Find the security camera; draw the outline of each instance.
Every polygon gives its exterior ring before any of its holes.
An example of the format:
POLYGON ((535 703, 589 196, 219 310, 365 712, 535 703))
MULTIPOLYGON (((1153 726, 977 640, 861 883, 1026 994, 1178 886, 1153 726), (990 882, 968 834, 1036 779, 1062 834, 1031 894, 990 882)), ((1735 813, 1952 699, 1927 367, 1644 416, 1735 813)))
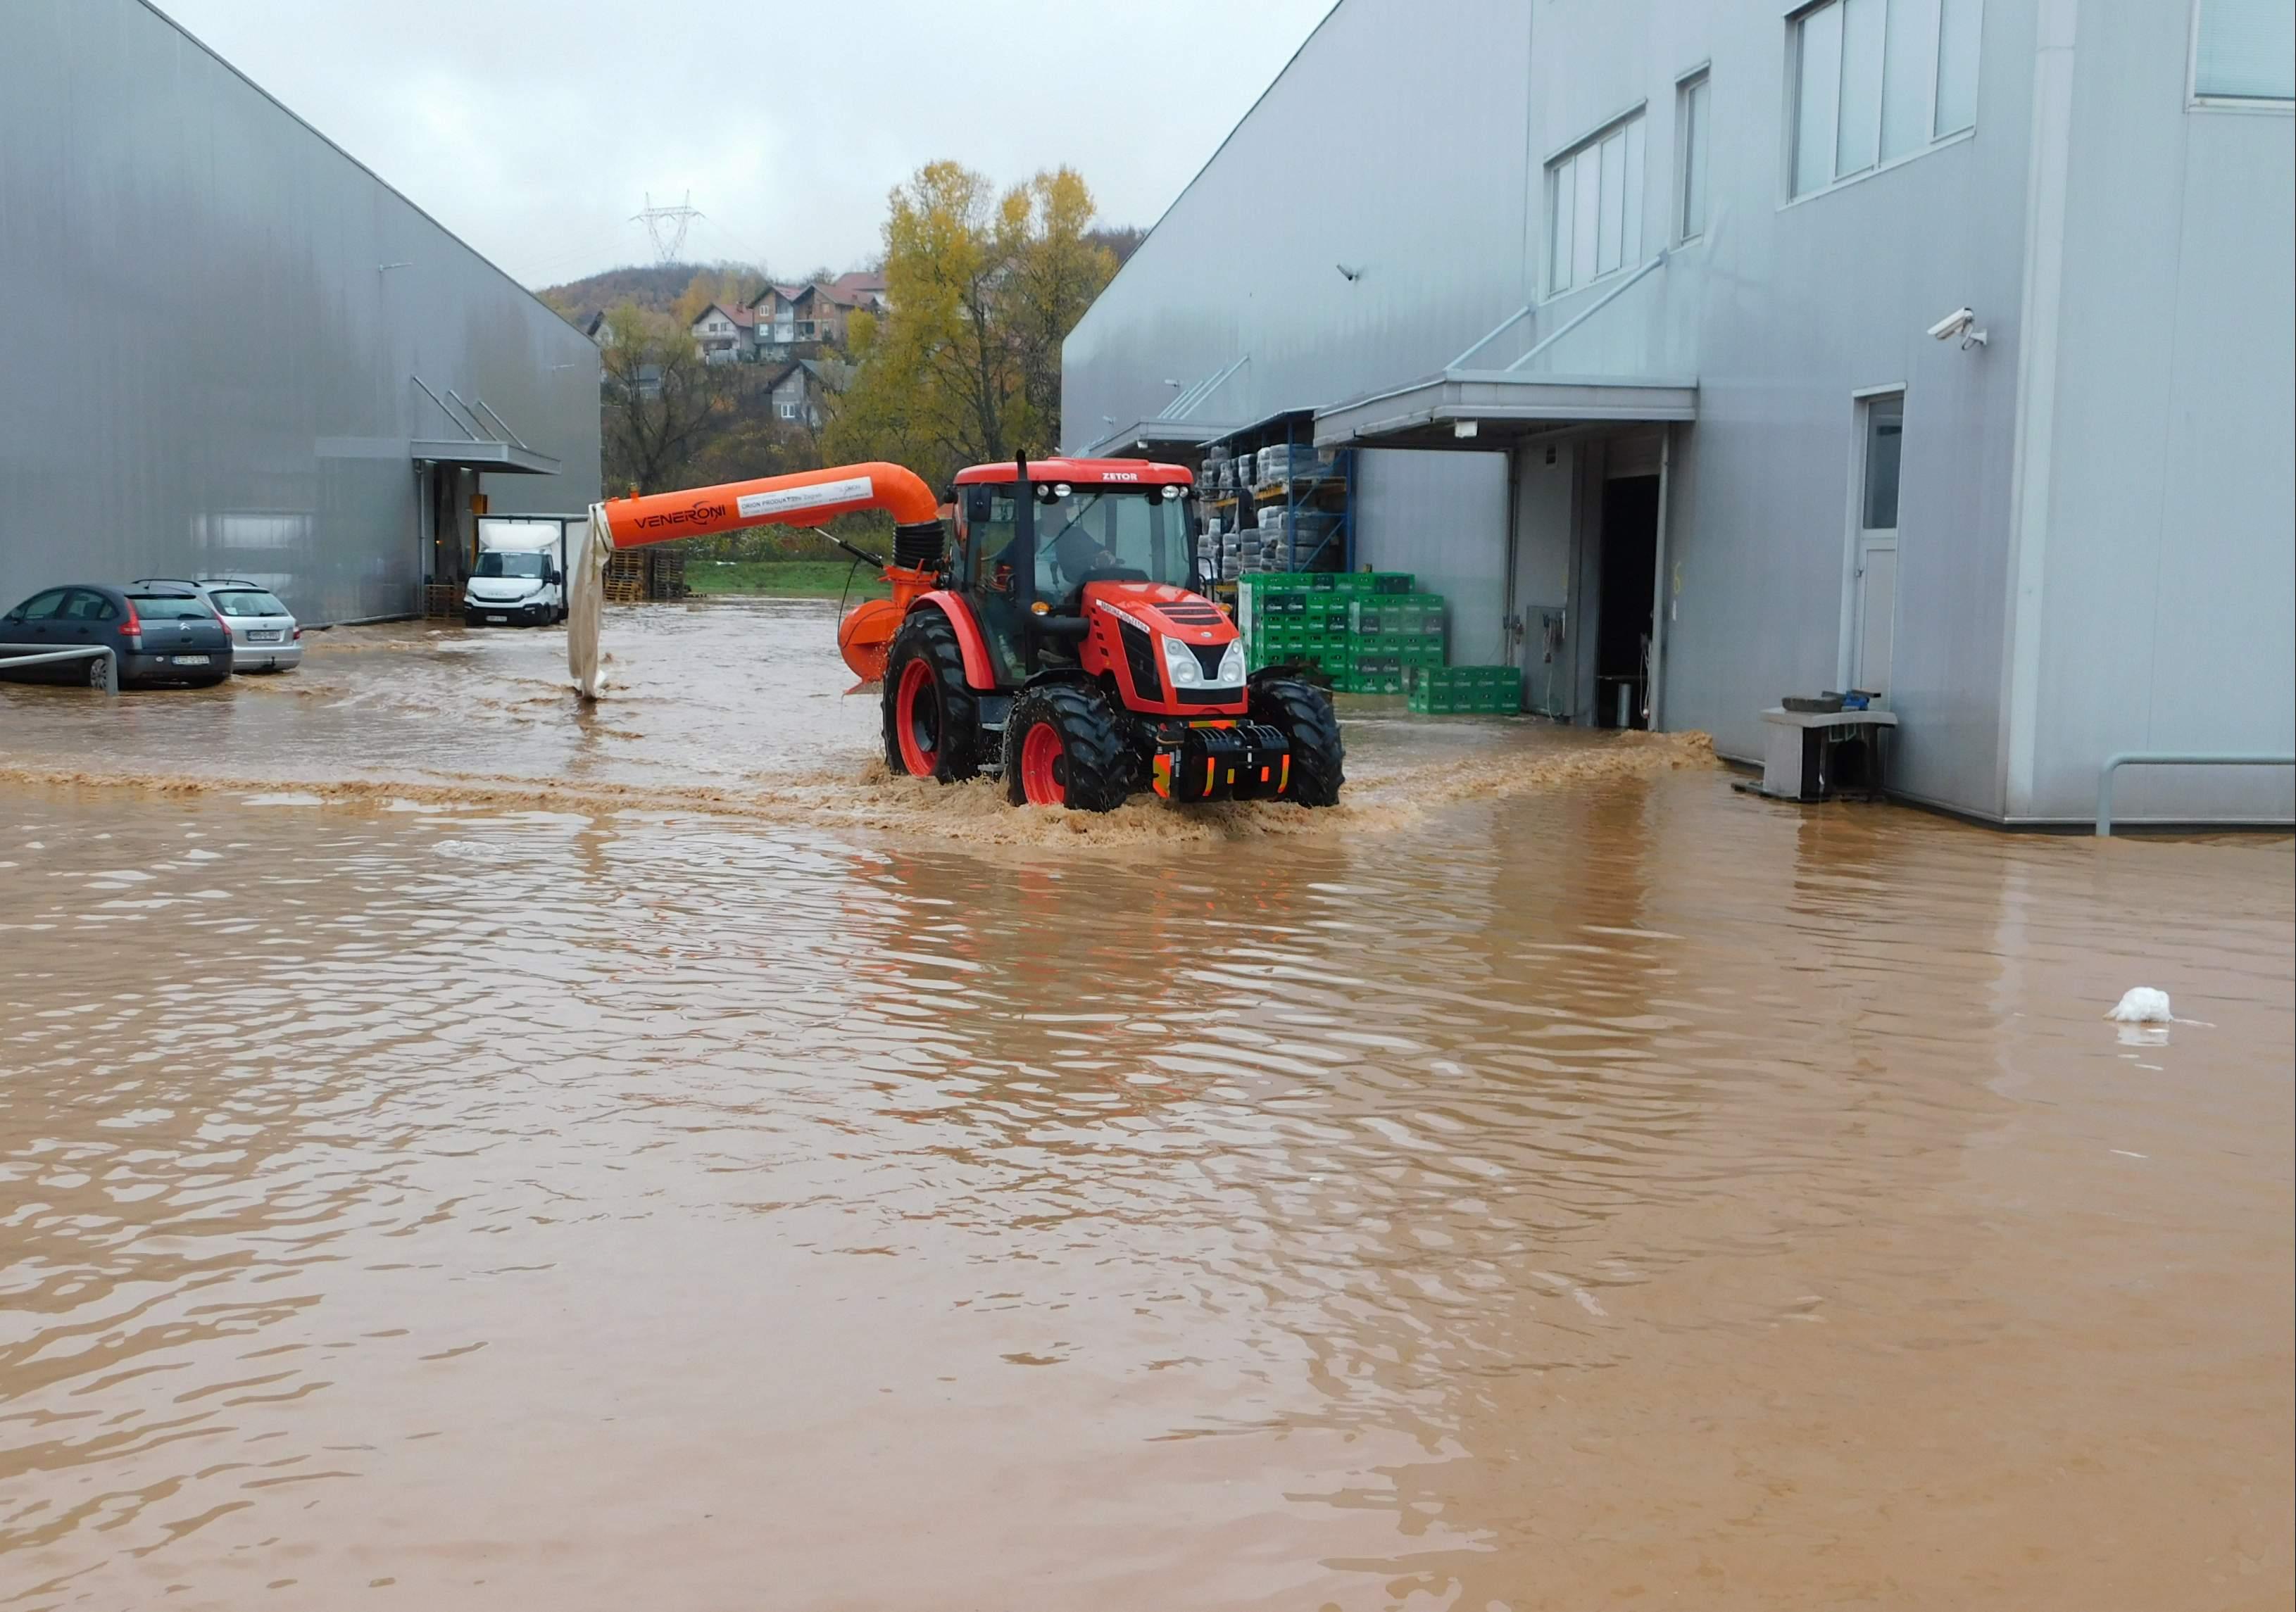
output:
POLYGON ((1976 316, 1973 308, 1963 306, 1929 328, 1927 334, 1941 342, 1960 335, 1962 349, 1988 345, 1988 333, 1983 330, 1973 328, 1976 316))

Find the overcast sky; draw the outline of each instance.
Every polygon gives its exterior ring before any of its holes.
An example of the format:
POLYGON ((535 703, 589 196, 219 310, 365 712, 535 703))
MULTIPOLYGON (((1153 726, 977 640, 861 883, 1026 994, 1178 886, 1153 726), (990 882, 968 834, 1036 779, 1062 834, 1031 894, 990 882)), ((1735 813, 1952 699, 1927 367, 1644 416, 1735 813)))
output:
POLYGON ((1005 184, 1064 161, 1084 173, 1107 223, 1152 225, 1331 6, 1323 0, 878 0, 865 5, 750 5, 695 0, 156 0, 160 8, 291 108, 520 280, 538 287, 652 256, 644 228, 629 220, 645 202, 691 200, 708 216, 690 228, 685 257, 763 263, 784 276, 859 264, 879 252, 886 192, 924 161, 952 157, 1005 184))

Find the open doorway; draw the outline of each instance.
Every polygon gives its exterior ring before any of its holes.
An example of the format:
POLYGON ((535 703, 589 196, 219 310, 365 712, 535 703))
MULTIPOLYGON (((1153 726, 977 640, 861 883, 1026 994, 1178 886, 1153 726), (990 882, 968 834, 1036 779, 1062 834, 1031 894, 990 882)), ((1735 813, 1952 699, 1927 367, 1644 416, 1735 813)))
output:
POLYGON ((1595 642, 1596 726, 1646 728, 1649 723, 1649 679, 1660 479, 1656 474, 1608 479, 1603 485, 1600 531, 1599 588, 1595 642))

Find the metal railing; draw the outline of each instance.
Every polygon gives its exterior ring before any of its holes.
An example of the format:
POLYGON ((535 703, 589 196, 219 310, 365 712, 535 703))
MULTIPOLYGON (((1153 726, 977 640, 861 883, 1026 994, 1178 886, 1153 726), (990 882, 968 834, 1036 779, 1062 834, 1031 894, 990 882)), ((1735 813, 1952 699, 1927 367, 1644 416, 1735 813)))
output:
POLYGON ((119 692, 118 653, 107 645, 77 646, 58 650, 36 645, 0 643, 0 669, 74 659, 101 658, 104 664, 104 680, 101 687, 108 695, 119 692), (18 651, 30 651, 23 654, 12 653, 18 651))
POLYGON ((2100 777, 2095 837, 2111 837, 2112 831, 2112 791, 2118 769, 2132 765, 2270 766, 2296 766, 2296 756, 2254 755, 2223 753, 2124 752, 2112 755, 2104 761, 2100 777))

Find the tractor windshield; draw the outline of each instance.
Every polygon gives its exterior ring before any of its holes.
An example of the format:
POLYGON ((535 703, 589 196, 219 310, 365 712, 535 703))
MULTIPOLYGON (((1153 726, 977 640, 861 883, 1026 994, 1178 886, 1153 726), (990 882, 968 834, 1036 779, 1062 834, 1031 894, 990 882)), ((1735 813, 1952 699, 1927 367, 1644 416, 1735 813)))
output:
POLYGON ((1086 581, 1145 581, 1185 585, 1194 568, 1194 538, 1186 500, 1160 487, 1077 488, 1061 496, 1052 485, 1039 485, 1036 517, 1037 597, 1052 601, 1070 601, 1086 581))

